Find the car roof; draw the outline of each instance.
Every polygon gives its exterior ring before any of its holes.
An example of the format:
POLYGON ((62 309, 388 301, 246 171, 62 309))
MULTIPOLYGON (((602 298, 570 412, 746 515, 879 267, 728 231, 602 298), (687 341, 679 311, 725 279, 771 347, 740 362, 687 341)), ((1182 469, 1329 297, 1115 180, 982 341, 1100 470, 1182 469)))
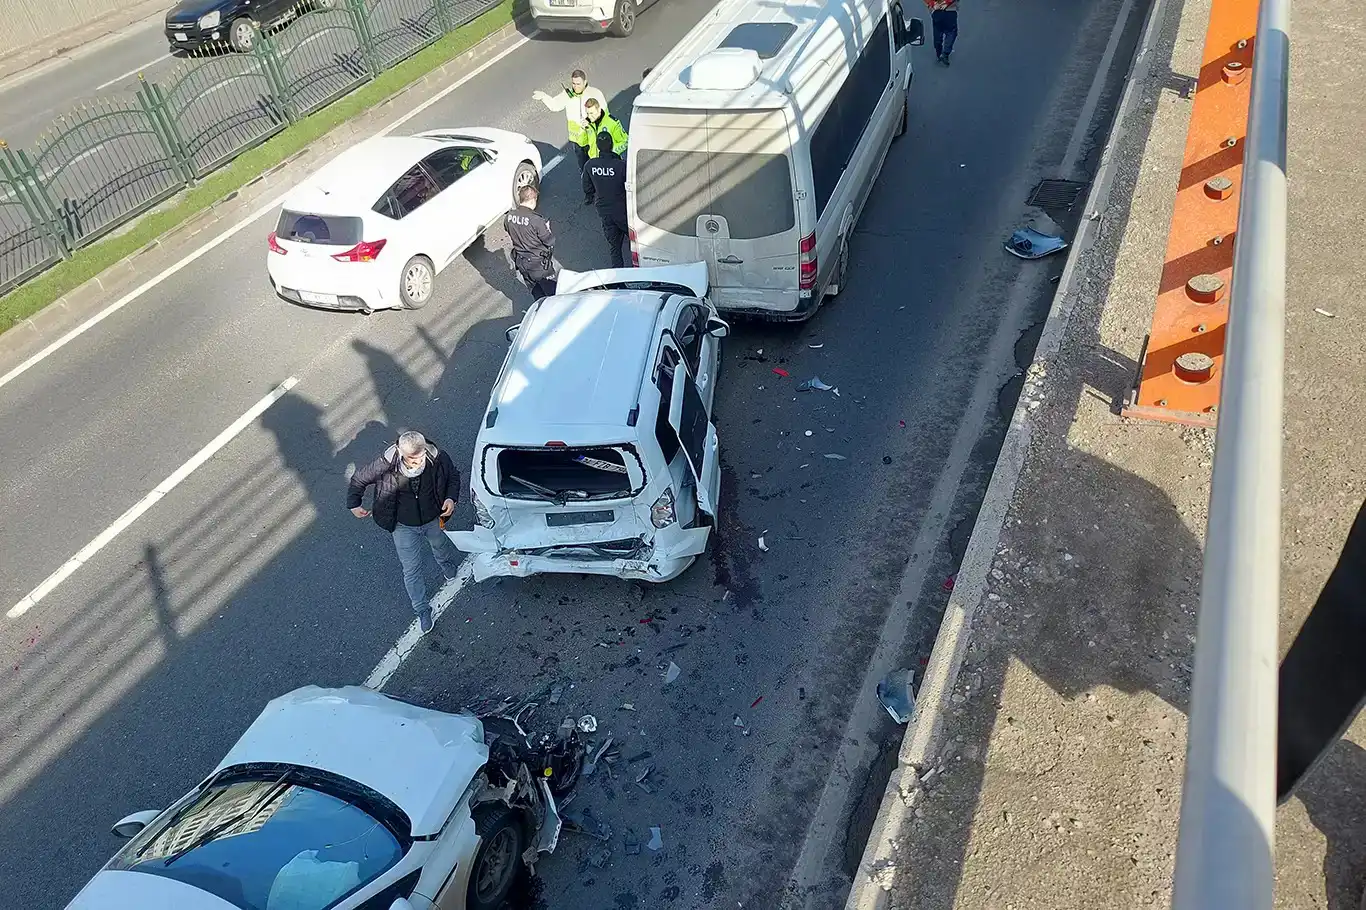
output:
POLYGON ((382 136, 367 139, 345 150, 305 180, 289 194, 282 208, 324 214, 360 214, 356 209, 369 210, 384 191, 414 164, 435 150, 453 143, 438 138, 419 136, 382 136))
POLYGON ((450 811, 488 759, 481 721, 469 714, 455 715, 411 705, 361 686, 327 689, 309 685, 272 700, 224 758, 214 773, 233 766, 261 763, 288 764, 330 772, 367 786, 394 802, 409 818, 415 838, 439 833, 450 811))
POLYGON ((653 351, 660 312, 673 294, 655 290, 594 290, 549 297, 534 305, 518 331, 509 359, 490 398, 490 411, 494 423, 481 434, 483 443, 508 446, 541 445, 553 439, 573 445, 626 441, 638 435, 627 419, 637 404, 641 380, 653 351))

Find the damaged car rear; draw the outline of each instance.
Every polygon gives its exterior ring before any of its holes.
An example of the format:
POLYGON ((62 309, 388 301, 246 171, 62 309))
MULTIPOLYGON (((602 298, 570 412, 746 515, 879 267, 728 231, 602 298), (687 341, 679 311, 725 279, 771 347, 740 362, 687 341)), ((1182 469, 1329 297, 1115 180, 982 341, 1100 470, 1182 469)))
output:
POLYGON ((721 338, 730 331, 708 300, 705 263, 653 269, 612 269, 586 273, 561 272, 557 294, 533 305, 522 324, 509 332, 510 350, 496 382, 476 445, 470 478, 477 525, 472 531, 447 532, 458 548, 473 555, 474 578, 579 572, 664 583, 680 574, 707 548, 714 525, 720 488, 719 445, 712 412, 721 338))

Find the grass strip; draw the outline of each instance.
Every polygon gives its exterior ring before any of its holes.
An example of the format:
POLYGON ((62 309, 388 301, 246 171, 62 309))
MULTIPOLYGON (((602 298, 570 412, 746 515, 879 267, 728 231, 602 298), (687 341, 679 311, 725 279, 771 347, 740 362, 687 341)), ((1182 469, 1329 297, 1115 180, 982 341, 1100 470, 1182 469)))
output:
POLYGON ((326 107, 293 124, 260 145, 245 152, 184 191, 166 208, 142 216, 122 233, 98 241, 0 298, 0 334, 6 331, 203 210, 354 117, 374 107, 513 21, 515 0, 505 0, 500 5, 450 33, 326 107))

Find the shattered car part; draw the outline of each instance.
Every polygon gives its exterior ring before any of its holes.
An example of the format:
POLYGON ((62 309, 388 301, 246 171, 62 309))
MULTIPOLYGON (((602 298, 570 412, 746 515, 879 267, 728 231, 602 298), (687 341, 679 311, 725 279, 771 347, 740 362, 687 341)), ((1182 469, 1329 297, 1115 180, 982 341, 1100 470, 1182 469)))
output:
POLYGON ((662 833, 661 828, 657 826, 650 827, 651 834, 651 838, 647 845, 648 848, 653 851, 658 851, 663 848, 662 833))
POLYGON ((583 733, 593 733, 597 731, 598 726, 597 719, 592 715, 584 715, 577 721, 577 729, 583 733))
POLYGON ((798 392, 815 390, 824 391, 835 391, 835 387, 829 385, 824 382, 818 377, 814 377, 800 383, 797 387, 798 392))
POLYGON ((612 831, 610 826, 596 817, 588 807, 578 811, 566 810, 562 815, 568 830, 578 833, 603 841, 611 840, 612 831))
POLYGON ((1022 228, 1016 230, 1005 244, 1005 249, 1013 255, 1023 259, 1034 260, 1060 251, 1066 248, 1068 244, 1061 236, 1045 234, 1031 228, 1022 228))
POLYGON ((903 668, 891 671, 878 683, 877 694, 878 700, 898 724, 904 724, 908 722, 914 710, 915 702, 911 689, 913 670, 903 668))
POLYGON ((582 774, 586 777, 591 776, 595 773, 598 762, 601 760, 613 742, 613 737, 610 733, 605 741, 597 750, 591 759, 584 766, 582 774))
POLYGON ((664 684, 667 685, 675 681, 681 673, 681 668, 675 663, 671 661, 663 677, 664 684))

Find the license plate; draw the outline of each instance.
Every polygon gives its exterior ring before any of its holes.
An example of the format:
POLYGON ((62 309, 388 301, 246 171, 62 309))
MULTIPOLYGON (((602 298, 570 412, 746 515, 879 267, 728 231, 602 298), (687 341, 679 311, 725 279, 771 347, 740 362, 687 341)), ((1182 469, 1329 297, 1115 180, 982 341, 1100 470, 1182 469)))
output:
POLYGON ((547 527, 564 527, 578 525, 606 523, 611 523, 614 519, 614 513, 610 510, 573 512, 563 513, 549 513, 545 515, 547 527))
POLYGON ((644 573, 647 569, 647 562, 642 560, 624 560, 622 566, 624 571, 644 573))
POLYGON ((572 7, 576 4, 576 0, 549 0, 549 5, 553 7, 572 7))
POLYGON ((187 41, 187 33, 181 32, 177 32, 175 35, 176 40, 182 42, 187 41))
POLYGON ((336 295, 315 293, 314 292, 300 291, 300 298, 305 302, 320 305, 336 305, 338 299, 336 295))

